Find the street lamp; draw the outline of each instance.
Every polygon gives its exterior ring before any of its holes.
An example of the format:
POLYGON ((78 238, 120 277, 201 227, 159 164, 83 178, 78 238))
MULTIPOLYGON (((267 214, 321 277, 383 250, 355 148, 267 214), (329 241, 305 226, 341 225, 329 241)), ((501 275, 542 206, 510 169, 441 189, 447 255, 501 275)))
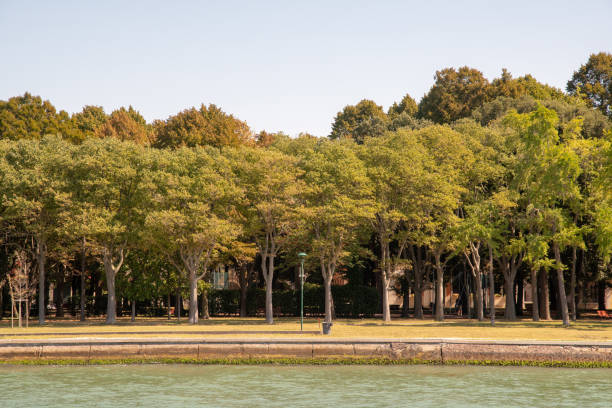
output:
POLYGON ((298 256, 300 260, 300 270, 299 275, 301 283, 300 287, 301 289, 301 296, 300 307, 301 305, 300 314, 301 319, 300 322, 300 330, 303 331, 303 317, 304 305, 303 298, 304 276, 304 260, 307 255, 307 254, 303 252, 299 252, 298 256))

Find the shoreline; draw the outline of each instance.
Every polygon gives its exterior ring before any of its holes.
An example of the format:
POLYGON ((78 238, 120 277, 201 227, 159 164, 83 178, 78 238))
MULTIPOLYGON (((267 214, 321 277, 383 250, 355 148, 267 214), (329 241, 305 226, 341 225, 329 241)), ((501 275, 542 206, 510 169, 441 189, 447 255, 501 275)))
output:
POLYGON ((427 360, 411 359, 365 358, 248 358, 206 359, 164 358, 147 358, 143 359, 67 359, 47 360, 43 359, 37 360, 0 360, 0 367, 5 366, 92 366, 115 365, 148 365, 165 364, 169 365, 176 364, 200 365, 237 366, 296 366, 300 365, 313 366, 341 366, 362 365, 395 366, 426 365, 433 366, 472 366, 505 367, 531 367, 554 368, 612 368, 612 362, 608 361, 597 362, 593 361, 575 362, 563 361, 498 360, 448 360, 443 362, 427 360))
POLYGON ((393 364, 478 365, 547 366, 552 367, 612 367, 612 342, 572 342, 500 340, 430 339, 374 339, 310 338, 298 339, 262 338, 109 338, 73 338, 52 339, 0 339, 0 364, 39 365, 172 363, 246 365, 273 364, 294 364, 327 365, 370 364, 389 365, 393 364))

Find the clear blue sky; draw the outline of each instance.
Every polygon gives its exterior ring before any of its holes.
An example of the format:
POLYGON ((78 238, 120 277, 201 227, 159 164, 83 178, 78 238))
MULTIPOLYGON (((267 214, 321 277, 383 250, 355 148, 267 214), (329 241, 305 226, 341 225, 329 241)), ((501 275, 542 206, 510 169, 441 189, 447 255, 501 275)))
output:
POLYGON ((468 65, 479 69, 491 80, 505 67, 514 75, 532 74, 540 81, 562 88, 575 70, 594 52, 612 51, 612 1, 370 1, 158 1, 32 1, 0 0, 0 100, 29 91, 72 113, 87 104, 102 105, 108 113, 119 106, 134 105, 148 120, 161 119, 193 105, 213 103, 244 120, 255 130, 282 131, 294 135, 303 131, 319 135, 328 135, 334 115, 345 106, 369 97, 386 108, 408 92, 418 101, 432 85, 434 72, 443 67, 468 65))

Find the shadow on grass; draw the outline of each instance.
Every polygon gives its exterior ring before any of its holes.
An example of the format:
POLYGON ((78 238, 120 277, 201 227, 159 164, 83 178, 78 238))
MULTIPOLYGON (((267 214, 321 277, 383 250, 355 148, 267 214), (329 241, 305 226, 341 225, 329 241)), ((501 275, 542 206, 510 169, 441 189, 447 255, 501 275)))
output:
MULTIPOLYGON (((402 319, 404 320, 387 323, 380 322, 351 321, 347 321, 346 324, 352 326, 375 327, 420 328, 444 327, 447 328, 491 328, 490 320, 481 322, 470 320, 447 320, 443 322, 409 319, 402 319)), ((556 320, 535 322, 528 320, 515 321, 495 320, 495 328, 500 328, 515 329, 520 328, 531 329, 546 328, 550 329, 555 328, 563 328, 561 321, 554 321, 556 320)), ((612 328, 612 322, 599 321, 593 320, 580 320, 577 322, 571 322, 570 329, 585 331, 604 330, 612 328)))
MULTIPOLYGON (((133 322, 127 317, 118 318, 116 322, 111 325, 106 323, 104 317, 94 317, 82 322, 77 319, 56 319, 52 318, 48 319, 44 325, 39 325, 37 321, 29 321, 29 328, 35 328, 46 327, 51 328, 55 327, 59 328, 111 327, 145 327, 162 326, 170 328, 173 327, 208 327, 231 326, 248 326, 262 328, 268 327, 272 328, 277 324, 287 324, 287 323, 299 325, 299 318, 275 318, 275 324, 270 324, 266 323, 265 319, 260 317, 242 318, 226 317, 206 319, 200 319, 198 324, 193 325, 189 323, 187 317, 181 317, 180 321, 175 317, 169 320, 164 318, 140 318, 133 322)), ((10 319, 3 318, 0 322, 0 328, 11 328, 10 319)), ((317 324, 318 320, 310 318, 311 319, 304 319, 304 324, 317 324)), ((15 320, 15 328, 17 328, 17 321, 15 320)))

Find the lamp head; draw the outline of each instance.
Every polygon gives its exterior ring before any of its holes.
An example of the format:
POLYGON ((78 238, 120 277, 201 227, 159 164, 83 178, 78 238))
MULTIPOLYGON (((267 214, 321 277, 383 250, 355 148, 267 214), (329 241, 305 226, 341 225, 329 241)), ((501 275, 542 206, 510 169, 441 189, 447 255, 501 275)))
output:
POLYGON ((307 254, 303 252, 299 252, 301 253, 298 253, 298 257, 301 259, 305 258, 307 255, 307 254))

